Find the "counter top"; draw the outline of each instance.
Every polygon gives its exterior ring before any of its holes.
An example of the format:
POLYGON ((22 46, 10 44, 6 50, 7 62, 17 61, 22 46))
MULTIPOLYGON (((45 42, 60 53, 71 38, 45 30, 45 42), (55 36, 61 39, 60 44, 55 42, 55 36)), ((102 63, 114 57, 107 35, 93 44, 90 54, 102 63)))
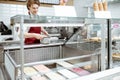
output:
MULTIPOLYGON (((2 45, 4 49, 5 50, 12 49, 10 50, 15 49, 20 49, 21 47, 20 41, 18 40, 13 40, 15 39, 9 40, 7 40, 5 39, 12 38, 14 37, 12 35, 8 35, 6 36, 1 36, 0 41, 0 45, 2 45)), ((61 39, 59 39, 57 40, 52 41, 49 43, 44 43, 36 44, 26 45, 22 46, 27 49, 30 48, 36 48, 45 47, 58 46, 65 44, 65 40, 61 39)), ((67 44, 75 44, 78 42, 74 41, 71 41, 67 42, 67 44)))
MULTIPOLYGON (((59 42, 54 42, 46 44, 36 44, 28 45, 24 45, 24 48, 32 48, 43 47, 56 46, 63 45, 65 43, 62 41, 57 41, 59 42)), ((2 46, 4 46, 4 50, 11 49, 20 49, 21 45, 20 47, 20 43, 16 44, 15 43, 13 44, 7 44, 2 46)))
MULTIPOLYGON (((47 44, 42 43, 38 44, 24 45, 24 48, 28 49, 29 48, 35 48, 46 47, 57 46, 64 45, 64 41, 62 40, 58 40, 60 41, 49 43, 45 43, 47 44)), ((4 45, 3 44, 4 50, 12 49, 10 50, 15 49, 20 49, 21 48, 20 43, 16 43, 10 44, 9 43, 4 45)), ((77 44, 77 42, 67 42, 67 44, 77 44)))
MULTIPOLYGON (((12 35, 3 35, 5 36, 1 35, 0 38, 1 36, 0 41, 0 46, 1 44, 4 48, 4 50, 11 49, 20 49, 21 48, 20 44, 21 45, 19 40, 14 40, 12 35), (13 40, 5 40, 9 38, 10 38, 13 40)), ((43 47, 54 46, 63 45, 64 44, 64 40, 58 39, 60 40, 49 43, 45 43, 47 44, 43 43, 37 44, 28 45, 24 45, 24 48, 32 48, 43 47)))
POLYGON ((13 35, 0 35, 0 45, 8 44, 19 43, 19 40, 13 40, 13 35))
MULTIPOLYGON (((38 44, 24 45, 24 48, 32 48, 43 47, 56 46, 63 45, 64 44, 64 40, 57 40, 59 41, 43 44, 45 43, 38 44)), ((11 41, 13 42, 12 44, 8 44, 2 45, 4 46, 4 50, 11 49, 20 49, 21 48, 20 43, 14 43, 14 42, 15 41, 11 41)), ((7 42, 8 42, 7 40, 6 44, 7 42)), ((5 43, 5 42, 4 41, 4 43, 5 43)))

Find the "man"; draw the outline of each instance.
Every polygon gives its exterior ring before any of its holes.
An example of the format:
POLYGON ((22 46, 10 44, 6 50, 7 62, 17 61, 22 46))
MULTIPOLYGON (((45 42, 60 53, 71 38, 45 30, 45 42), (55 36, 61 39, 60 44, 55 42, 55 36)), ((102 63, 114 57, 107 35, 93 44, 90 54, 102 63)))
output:
MULTIPOLYGON (((29 27, 25 27, 24 29, 24 33, 25 41, 24 40, 25 44, 35 44, 40 43, 40 40, 43 39, 43 38, 48 36, 48 35, 47 31, 43 28, 39 26, 33 26, 29 27), (42 33, 44 34, 41 34, 42 33)), ((40 6, 40 4, 39 0, 28 0, 27 3, 28 15, 29 13, 30 18, 34 18, 38 17, 38 10, 40 6)))

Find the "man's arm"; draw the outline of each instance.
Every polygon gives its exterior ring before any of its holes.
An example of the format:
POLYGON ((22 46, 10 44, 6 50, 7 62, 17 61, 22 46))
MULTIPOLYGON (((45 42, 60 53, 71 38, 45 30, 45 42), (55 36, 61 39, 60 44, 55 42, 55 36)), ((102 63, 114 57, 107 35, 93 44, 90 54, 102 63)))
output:
POLYGON ((41 31, 44 35, 49 36, 48 32, 43 28, 41 26, 41 31))

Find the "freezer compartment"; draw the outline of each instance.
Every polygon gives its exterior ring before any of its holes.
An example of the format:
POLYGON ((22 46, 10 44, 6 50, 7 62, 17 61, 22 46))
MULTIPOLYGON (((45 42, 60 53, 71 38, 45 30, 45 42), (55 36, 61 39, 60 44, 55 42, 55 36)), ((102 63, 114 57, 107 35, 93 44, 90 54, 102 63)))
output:
MULTIPOLYGON (((26 49, 24 50, 25 62, 25 67, 32 67, 36 65, 46 65, 53 71, 57 72, 59 68, 66 69, 79 68, 85 69, 87 71, 91 73, 96 72, 98 71, 99 61, 99 54, 95 53, 95 51, 85 50, 81 50, 78 48, 74 48, 66 46, 52 46, 54 47, 50 47, 34 48, 26 49), (63 65, 57 64, 62 61, 62 62, 66 62, 70 64, 74 65, 74 67, 70 67, 68 68, 64 66, 64 63, 63 65)), ((18 80, 20 78, 20 74, 21 70, 20 71, 21 57, 20 50, 16 49, 14 50, 7 50, 5 53, 5 67, 11 79, 12 80, 18 80)), ((32 77, 26 75, 26 78, 29 80, 29 77, 32 77)), ((37 74, 32 74, 35 75, 39 74, 41 75, 38 71, 37 74)), ((46 74, 42 74, 42 75, 46 77, 46 74)), ((74 45, 76 45, 75 43, 74 45)), ((66 77, 65 79, 67 79, 66 77)))
MULTIPOLYGON (((59 59, 60 57, 60 47, 58 46, 53 46, 51 47, 34 48, 29 48, 24 50, 24 58, 25 56, 24 60, 25 64, 27 64, 41 61, 55 59, 59 59)), ((16 50, 11 49, 13 50, 9 50, 5 51, 5 67, 7 70, 7 71, 9 74, 11 78, 11 80, 16 80, 18 75, 18 66, 20 66, 21 62, 21 54, 19 49, 14 49, 16 50)))
MULTIPOLYGON (((25 61, 24 59, 25 63, 29 63, 34 62, 48 60, 52 59, 56 59, 60 58, 60 47, 58 46, 54 46, 56 47, 46 47, 40 48, 26 49, 25 48, 24 53, 25 61)), ((15 61, 16 64, 19 65, 21 61, 21 55, 20 50, 10 50, 9 53, 14 61, 15 61)))
MULTIPOLYGON (((47 80, 56 79, 56 76, 62 78, 64 79, 62 80, 66 80, 76 78, 83 76, 88 75, 90 74, 98 71, 97 68, 97 62, 95 58, 93 60, 93 57, 97 57, 97 55, 95 54, 88 54, 90 55, 85 55, 72 57, 60 59, 49 60, 36 62, 33 63, 25 64, 24 69, 24 75, 26 78, 26 80, 30 80, 32 79, 34 80, 37 76, 38 78, 45 77, 46 79, 47 80), (81 59, 83 59, 87 57, 89 57, 92 56, 91 61, 86 61, 82 62, 81 59), (71 74, 66 74, 64 73, 68 72, 71 74), (57 75, 55 76, 53 75, 57 75), (70 75, 72 76, 69 76, 70 75)), ((9 54, 9 53, 4 54, 6 55, 6 64, 7 62, 6 67, 8 72, 11 78, 11 80, 19 80, 21 78, 20 73, 21 75, 20 65, 15 65, 17 66, 13 65, 16 63, 12 63, 12 60, 10 55, 9 54)))

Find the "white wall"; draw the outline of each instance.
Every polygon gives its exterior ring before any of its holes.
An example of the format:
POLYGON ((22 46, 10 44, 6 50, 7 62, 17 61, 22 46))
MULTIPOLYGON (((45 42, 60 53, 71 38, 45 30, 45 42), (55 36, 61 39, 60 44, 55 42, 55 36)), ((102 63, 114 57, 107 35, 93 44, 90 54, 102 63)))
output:
MULTIPOLYGON (((87 12, 87 8, 84 7, 86 6, 91 6, 91 10, 93 14, 93 8, 92 7, 94 0, 74 0, 74 5, 76 9, 77 15, 81 17, 87 17, 88 16, 87 12)), ((120 18, 120 1, 116 2, 109 2, 108 5, 108 10, 111 12, 111 16, 114 17, 120 18)))
POLYGON ((109 6, 109 11, 111 11, 112 17, 119 18, 120 18, 120 1, 115 3, 111 3, 107 6, 109 6))
POLYGON ((74 4, 77 14, 77 16, 83 17, 87 17, 88 16, 87 12, 88 13, 87 11, 89 10, 85 7, 88 6, 92 6, 92 4, 94 0, 74 0, 74 4))

